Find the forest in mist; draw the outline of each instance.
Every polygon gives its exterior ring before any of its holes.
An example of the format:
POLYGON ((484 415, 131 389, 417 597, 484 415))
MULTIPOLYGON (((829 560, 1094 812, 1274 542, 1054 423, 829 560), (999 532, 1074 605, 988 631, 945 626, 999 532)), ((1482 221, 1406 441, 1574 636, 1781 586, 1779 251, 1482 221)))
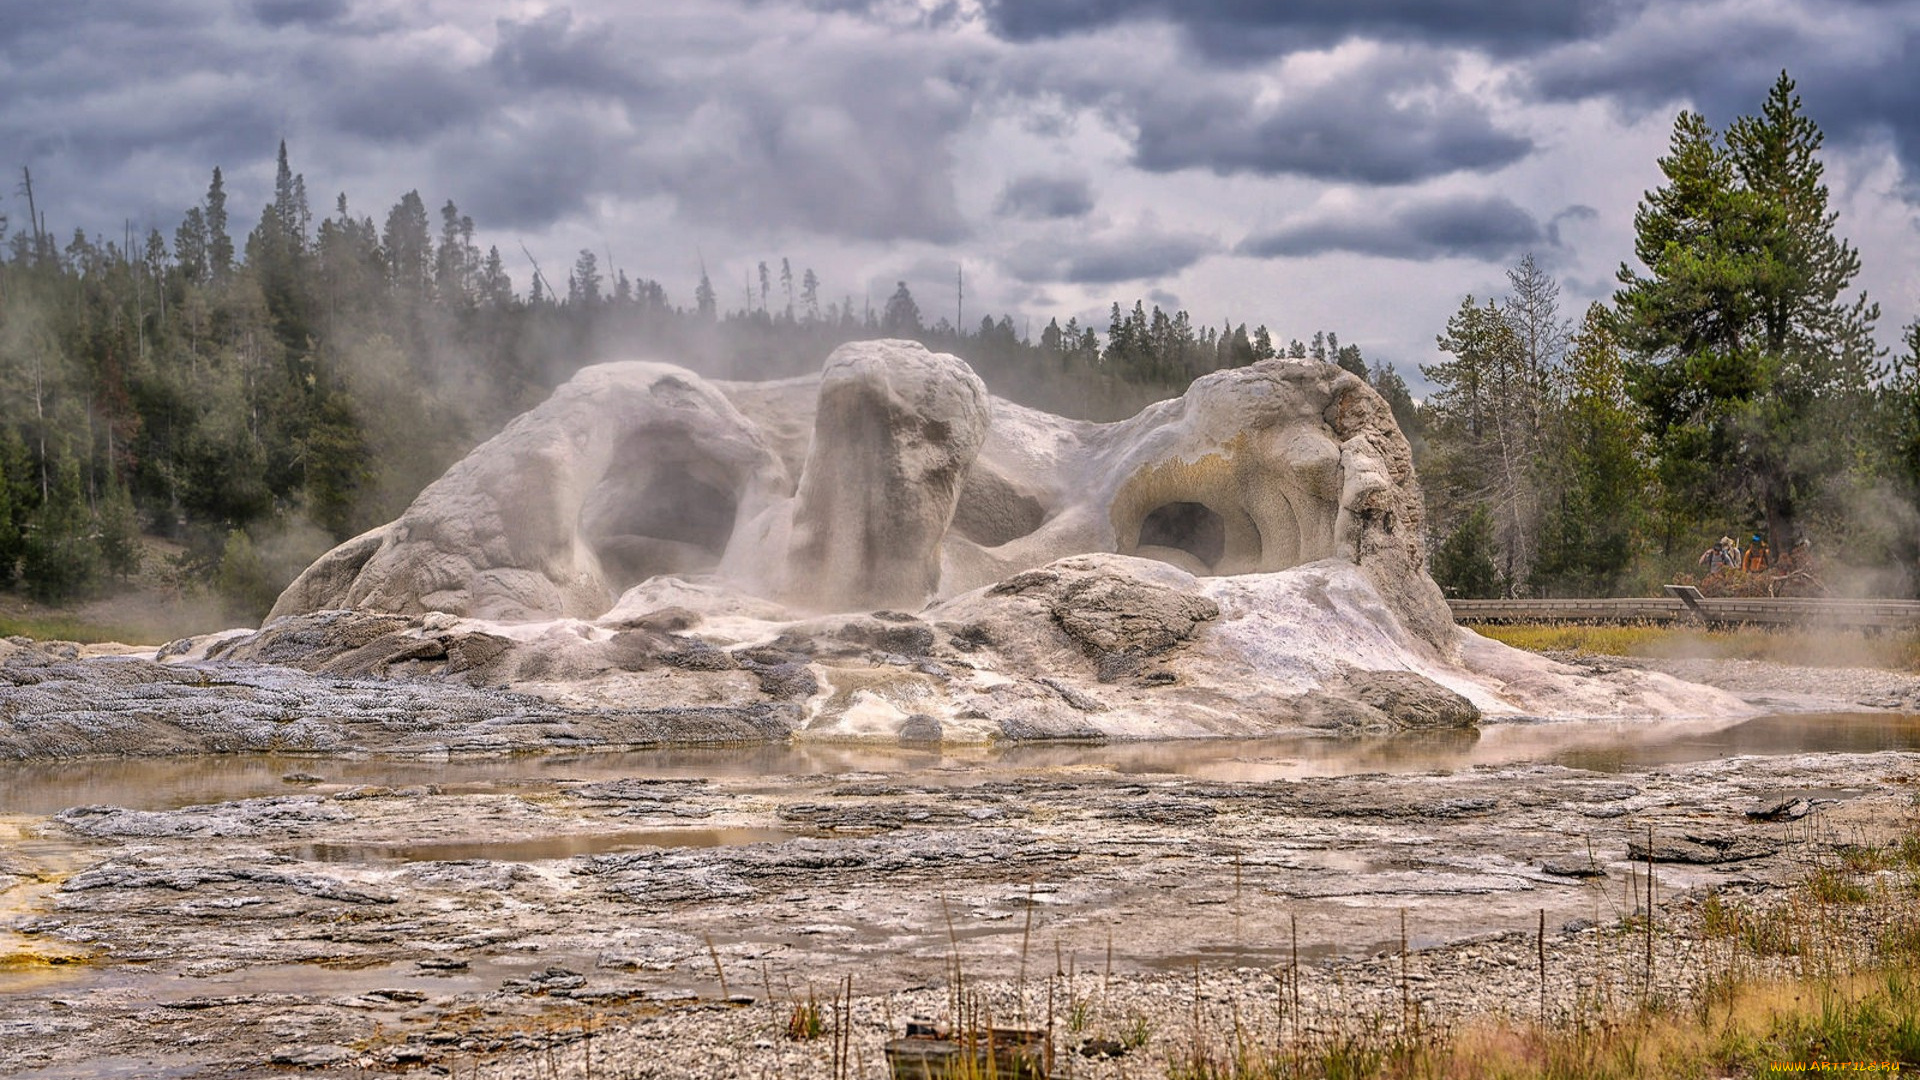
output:
MULTIPOLYGON (((95 594, 141 569, 143 538, 168 541, 168 565, 144 567, 186 587, 209 587, 256 616, 303 565, 335 543, 391 519, 448 466, 583 366, 608 359, 661 358, 719 378, 762 379, 813 373, 839 343, 882 335, 908 337, 967 359, 998 395, 1090 420, 1117 419, 1182 390, 1197 375, 1275 355, 1265 327, 1194 327, 1186 313, 1116 305, 1105 331, 1052 321, 1032 339, 1005 314, 959 331, 945 317, 928 321, 904 282, 878 308, 828 296, 814 272, 780 258, 737 287, 738 307, 724 306, 704 273, 681 305, 660 282, 632 278, 586 250, 553 281, 539 268, 516 283, 499 248, 477 249, 475 223, 448 200, 434 213, 417 191, 405 194, 378 219, 356 213, 345 193, 318 219, 282 144, 274 197, 242 232, 215 167, 203 203, 186 210, 173 234, 59 235, 30 208, 31 223, 0 223, 0 579, 49 603, 95 594)), ((1310 351, 1363 370, 1357 349, 1322 334, 1310 351)), ((1412 401, 1402 380, 1380 371, 1411 423, 1412 401)), ((23 169, 20 194, 31 208, 35 176, 23 169)))
POLYGON ((1682 571, 1719 535, 1763 533, 1779 552, 1806 538, 1832 590, 1912 596, 1920 541, 1920 327, 1908 327, 1895 355, 1873 344, 1877 307, 1849 290, 1860 260, 1836 231, 1818 161, 1820 138, 1784 75, 1760 113, 1717 131, 1691 112, 1677 119, 1661 186, 1636 213, 1638 266, 1623 266, 1613 304, 1564 312, 1557 283, 1530 255, 1510 270, 1504 295, 1466 298, 1436 337, 1444 360, 1422 369, 1433 390, 1417 403, 1399 373, 1322 331, 1280 340, 1265 326, 1196 326, 1187 312, 1114 302, 1106 327, 1052 321, 1035 332, 1003 314, 966 326, 927 317, 904 282, 878 307, 838 296, 807 267, 774 257, 722 298, 705 273, 681 296, 581 251, 573 265, 514 277, 498 247, 478 250, 475 221, 410 191, 376 220, 340 195, 317 217, 282 144, 274 196, 254 217, 229 208, 220 170, 174 230, 104 237, 48 224, 34 208, 34 174, 19 174, 28 221, 0 221, 0 586, 56 603, 105 591, 136 574, 225 596, 237 613, 259 615, 290 577, 328 546, 395 517, 425 484, 583 365, 608 359, 657 357, 721 378, 771 378, 813 372, 838 343, 879 335, 915 338, 969 361, 996 394, 1057 413, 1108 421, 1183 390, 1197 376, 1279 355, 1340 364, 1383 394, 1416 450, 1435 576, 1455 596, 1643 593, 1682 571))

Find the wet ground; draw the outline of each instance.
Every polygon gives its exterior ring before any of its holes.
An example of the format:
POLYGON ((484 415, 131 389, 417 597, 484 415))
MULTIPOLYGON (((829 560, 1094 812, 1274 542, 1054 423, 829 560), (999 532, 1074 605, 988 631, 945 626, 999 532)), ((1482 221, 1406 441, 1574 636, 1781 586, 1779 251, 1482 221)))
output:
POLYGON ((1733 722, 1583 722, 1492 725, 1484 728, 1382 737, 1042 744, 941 752, 814 743, 580 754, 548 753, 448 761, 380 757, 338 758, 300 754, 240 754, 0 763, 0 814, 48 815, 73 806, 107 804, 136 809, 159 809, 287 794, 308 781, 397 787, 436 785, 446 790, 569 779, 596 780, 623 778, 746 780, 882 773, 938 782, 941 777, 1070 768, 1106 769, 1121 774, 1165 774, 1217 780, 1277 780, 1370 773, 1405 774, 1537 762, 1610 773, 1741 755, 1920 751, 1920 717, 1897 713, 1781 713, 1733 722))
POLYGON ((273 755, 38 764, 0 769, 0 1076, 264 1075, 327 1067, 449 1068, 529 1046, 543 1026, 602 1021, 689 997, 778 996, 854 975, 867 990, 937 984, 953 960, 1000 975, 1041 963, 1132 972, 1251 966, 1396 948, 1403 911, 1415 949, 1551 924, 1614 920, 1631 909, 1650 829, 1661 896, 1699 888, 1762 887, 1800 874, 1810 840, 1870 836, 1907 823, 1920 762, 1920 716, 1802 714, 1726 724, 1532 724, 1400 739, 1057 745, 943 754, 814 745, 428 762, 273 755))

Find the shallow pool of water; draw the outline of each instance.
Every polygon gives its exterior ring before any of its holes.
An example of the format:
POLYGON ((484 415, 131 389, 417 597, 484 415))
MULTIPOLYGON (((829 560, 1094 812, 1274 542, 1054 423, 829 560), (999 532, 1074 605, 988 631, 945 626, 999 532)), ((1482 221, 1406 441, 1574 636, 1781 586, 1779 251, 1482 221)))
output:
POLYGON ((1026 745, 1001 749, 967 748, 938 752, 820 743, 587 754, 549 754, 457 761, 423 761, 290 755, 221 755, 0 765, 0 814, 46 815, 76 805, 106 804, 138 809, 162 809, 355 785, 437 785, 448 791, 510 790, 521 786, 628 778, 741 780, 861 774, 911 775, 917 783, 973 784, 984 774, 1097 768, 1127 774, 1171 774, 1221 780, 1253 781, 1373 773, 1453 772, 1477 767, 1540 762, 1614 773, 1741 755, 1920 751, 1920 716, 1884 713, 1772 715, 1732 722, 1650 722, 1608 721, 1489 725, 1481 729, 1356 739, 1300 737, 1277 739, 1026 745))
POLYGON ((480 860, 525 862, 562 859, 651 848, 714 847, 786 841, 802 834, 785 830, 764 828, 688 828, 627 831, 603 834, 559 835, 516 840, 439 842, 402 845, 324 842, 302 844, 285 849, 286 854, 304 861, 327 863, 425 862, 480 860))

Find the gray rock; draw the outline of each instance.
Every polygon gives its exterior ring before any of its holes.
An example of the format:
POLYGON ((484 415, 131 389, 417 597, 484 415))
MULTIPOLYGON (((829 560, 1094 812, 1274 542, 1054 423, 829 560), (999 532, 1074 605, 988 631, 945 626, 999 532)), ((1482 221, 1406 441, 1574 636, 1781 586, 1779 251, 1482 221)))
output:
MULTIPOLYGON (((1651 854, 1653 861, 1707 865, 1714 865, 1748 860, 1770 855, 1780 850, 1782 843, 1769 838, 1741 833, 1714 833, 1691 831, 1679 834, 1663 834, 1656 830, 1652 841, 1651 854)), ((1627 853, 1630 860, 1643 862, 1649 859, 1648 839, 1644 834, 1628 838, 1627 853)))
POLYGON ((1138 657, 1159 655, 1191 640, 1200 624, 1218 617, 1219 607, 1213 601, 1149 581, 1108 571, 1101 564, 1082 560, 1069 560, 1051 567, 1015 576, 991 591, 998 595, 1038 592, 1059 627, 1089 655, 1097 657, 1116 654, 1138 657))
POLYGON ((1798 820, 1811 812, 1813 803, 1804 797, 1788 796, 1761 802, 1745 812, 1747 818, 1760 821, 1787 821, 1798 820))
POLYGON ((926 714, 912 714, 899 728, 899 740, 904 744, 940 743, 943 733, 942 726, 936 718, 926 714))
POLYGON ((271 1052, 269 1059, 271 1064, 296 1066, 308 1068, 326 1068, 343 1063, 351 1059, 353 1054, 348 1048, 335 1045, 283 1046, 271 1052))
POLYGON ((751 518, 790 488, 787 470, 754 428, 710 383, 668 365, 630 362, 587 368, 428 487, 398 520, 362 535, 323 556, 285 591, 269 617, 348 607, 413 615, 431 611, 506 619, 601 615, 624 589, 656 574, 695 571, 719 564, 738 522, 751 518))
POLYGON ((161 812, 139 811, 109 806, 83 806, 60 812, 53 820, 76 834, 94 837, 247 837, 270 836, 297 837, 311 835, 323 826, 352 819, 350 813, 319 796, 293 796, 247 800, 161 812))
POLYGON ((1471 726, 1480 720, 1480 710, 1463 696, 1419 674, 1409 671, 1356 671, 1347 674, 1346 682, 1355 697, 1362 703, 1385 714, 1400 726, 1410 728, 1446 728, 1471 726))
POLYGON ((1561 860, 1544 862, 1539 866, 1542 872, 1556 876, 1578 879, 1603 878, 1608 876, 1606 871, 1596 863, 1588 861, 1561 860))

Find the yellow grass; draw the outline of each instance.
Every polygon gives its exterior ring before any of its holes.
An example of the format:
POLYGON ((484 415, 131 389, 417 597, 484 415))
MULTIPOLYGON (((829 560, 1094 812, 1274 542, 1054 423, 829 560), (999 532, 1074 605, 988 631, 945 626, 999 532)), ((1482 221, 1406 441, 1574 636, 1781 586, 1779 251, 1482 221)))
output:
POLYGON ((1683 658, 1738 659, 1821 666, 1859 666, 1920 672, 1920 633, 1906 631, 1876 635, 1854 630, 1769 629, 1749 627, 1710 630, 1649 623, 1595 625, 1558 623, 1554 624, 1473 624, 1468 628, 1514 647, 1538 652, 1561 651, 1591 654, 1672 659, 1683 658))

